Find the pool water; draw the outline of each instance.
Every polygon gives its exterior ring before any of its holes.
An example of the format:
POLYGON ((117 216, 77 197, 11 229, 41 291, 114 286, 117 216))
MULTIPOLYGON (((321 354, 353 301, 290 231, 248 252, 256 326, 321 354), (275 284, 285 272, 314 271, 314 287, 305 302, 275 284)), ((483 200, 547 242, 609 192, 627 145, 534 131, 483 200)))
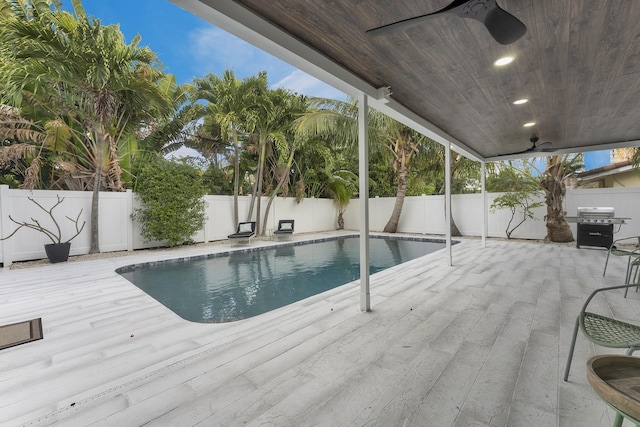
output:
MULTIPOLYGON (((121 275, 186 320, 197 322, 226 322, 252 317, 292 303, 359 279, 359 239, 355 237, 346 237, 303 244, 288 244, 274 248, 262 248, 255 250, 231 252, 226 256, 189 260, 185 262, 169 262, 119 270, 121 275)), ((444 248, 444 241, 417 239, 377 238, 371 237, 370 242, 370 274, 374 273, 444 248)))

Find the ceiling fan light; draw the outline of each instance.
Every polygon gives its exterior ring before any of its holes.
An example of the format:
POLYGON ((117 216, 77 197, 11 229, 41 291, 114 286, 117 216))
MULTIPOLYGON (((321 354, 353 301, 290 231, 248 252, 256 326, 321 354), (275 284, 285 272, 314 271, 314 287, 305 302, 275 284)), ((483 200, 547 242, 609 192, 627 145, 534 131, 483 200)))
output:
POLYGON ((521 98, 523 99, 519 99, 513 102, 513 104, 517 105, 521 105, 527 103, 529 100, 525 98, 521 98))
POLYGON ((514 61, 514 57, 510 56, 506 56, 498 59, 494 62, 494 66, 504 66, 509 64, 514 61))
POLYGON ((535 125, 537 123, 535 122, 528 122, 524 124, 523 127, 531 127, 535 125))

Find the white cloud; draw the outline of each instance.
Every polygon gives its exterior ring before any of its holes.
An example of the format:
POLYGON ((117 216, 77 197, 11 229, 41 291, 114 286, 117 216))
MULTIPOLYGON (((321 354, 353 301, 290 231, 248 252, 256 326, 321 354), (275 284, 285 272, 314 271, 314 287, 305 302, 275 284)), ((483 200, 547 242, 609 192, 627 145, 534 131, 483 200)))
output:
POLYGON ((260 71, 267 71, 267 76, 279 78, 292 71, 293 67, 238 38, 216 27, 203 27, 194 30, 188 35, 190 50, 198 68, 203 70, 202 75, 209 72, 219 75, 226 69, 232 69, 236 76, 241 79, 255 75, 260 71))
POLYGON ((292 72, 273 85, 274 88, 286 88, 298 93, 309 96, 336 99, 345 99, 345 94, 329 85, 302 71, 297 69, 292 72))
POLYGON ((191 55, 194 59, 194 67, 201 71, 197 74, 201 76, 209 72, 220 76, 227 69, 233 70, 236 77, 241 79, 255 75, 261 71, 266 71, 270 81, 278 81, 271 87, 278 88, 286 88, 298 93, 310 96, 340 99, 344 99, 345 95, 332 87, 240 39, 216 27, 211 26, 194 29, 188 36, 191 55))

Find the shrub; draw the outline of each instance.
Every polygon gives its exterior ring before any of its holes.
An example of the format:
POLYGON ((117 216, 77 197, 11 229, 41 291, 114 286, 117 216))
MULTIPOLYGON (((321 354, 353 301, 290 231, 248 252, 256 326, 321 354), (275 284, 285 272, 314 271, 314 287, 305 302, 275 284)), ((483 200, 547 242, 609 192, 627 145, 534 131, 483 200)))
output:
POLYGON ((521 191, 507 192, 495 199, 490 207, 493 212, 503 209, 508 209, 512 213, 505 230, 507 238, 510 239, 513 232, 529 218, 533 220, 536 220, 533 210, 543 205, 543 202, 535 202, 534 199, 539 196, 536 191, 528 190, 521 191), (522 214, 522 218, 516 225, 512 227, 512 224, 519 209, 522 214))
POLYGON ((143 207, 134 210, 132 217, 141 223, 141 233, 146 242, 155 240, 163 241, 170 247, 190 242, 193 234, 203 228, 205 217, 205 204, 203 198, 205 191, 199 171, 193 167, 160 158, 150 162, 141 168, 139 173, 136 191, 137 195, 143 203, 143 207))

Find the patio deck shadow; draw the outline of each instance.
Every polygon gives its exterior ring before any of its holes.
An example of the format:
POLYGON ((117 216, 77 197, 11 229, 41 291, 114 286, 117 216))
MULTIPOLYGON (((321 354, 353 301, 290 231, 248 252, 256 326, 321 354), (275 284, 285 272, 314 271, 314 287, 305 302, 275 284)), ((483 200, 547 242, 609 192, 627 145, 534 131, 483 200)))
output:
MULTIPOLYGON (((595 354, 624 353, 594 346, 579 335, 569 382, 561 381, 575 318, 583 302, 594 288, 623 283, 627 260, 611 259, 607 277, 601 277, 607 251, 563 245, 506 241, 489 239, 484 249, 478 239, 465 239, 453 248, 453 266, 448 267, 443 250, 371 276, 372 312, 359 312, 359 283, 352 283, 256 317, 228 324, 198 324, 183 320, 114 272, 117 267, 176 256, 176 252, 151 254, 137 253, 129 256, 0 272, 0 324, 41 316, 45 339, 0 351, 0 425, 235 426, 611 426, 614 415, 589 387, 585 374, 586 359, 595 354)), ((640 294, 631 291, 626 300, 621 293, 604 296, 598 307, 628 321, 638 317, 640 294)), ((209 248, 185 249, 178 256, 194 256, 206 251, 229 251, 229 244, 209 248)), ((254 245, 271 245, 275 242, 256 241, 254 245)))

